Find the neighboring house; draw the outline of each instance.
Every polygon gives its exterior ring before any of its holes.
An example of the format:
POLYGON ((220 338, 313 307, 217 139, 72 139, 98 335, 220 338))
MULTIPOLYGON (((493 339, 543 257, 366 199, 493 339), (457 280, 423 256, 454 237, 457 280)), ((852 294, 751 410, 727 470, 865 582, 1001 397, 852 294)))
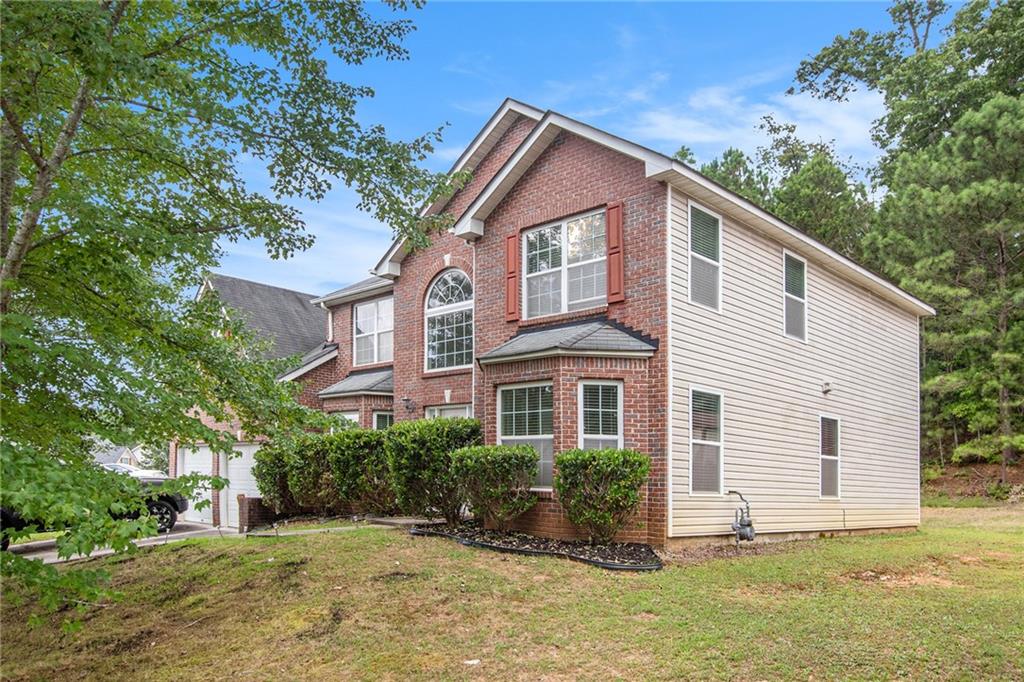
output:
MULTIPOLYGON (((307 382, 315 378, 315 369, 333 360, 338 353, 335 344, 325 342, 328 314, 322 307, 310 303, 313 295, 223 275, 210 274, 197 294, 197 298, 216 293, 223 306, 225 316, 242 321, 245 326, 268 344, 265 357, 273 359, 301 356, 299 363, 306 368, 301 374, 307 382)), ((204 417, 209 425, 236 434, 239 440, 236 449, 239 455, 231 459, 216 455, 206 445, 190 448, 172 446, 169 467, 172 476, 190 473, 225 476, 230 485, 222 491, 212 491, 210 507, 198 511, 193 504, 184 515, 183 519, 235 527, 239 518, 237 495, 259 496, 251 470, 258 444, 246 438, 237 424, 216 422, 204 417)), ((320 403, 313 392, 300 398, 307 405, 318 407, 320 403)), ((288 372, 282 379, 290 378, 288 372)))
POLYGON ((935 313, 928 305, 676 160, 556 113, 507 99, 452 167, 473 172, 471 181, 450 199, 426 209, 453 215, 454 229, 434 236, 430 247, 413 251, 399 238, 364 281, 313 300, 330 311, 329 341, 337 345, 333 382, 313 381, 322 409, 346 413, 365 427, 431 416, 473 415, 482 421, 486 442, 530 443, 542 456, 536 485, 542 501, 517 523, 521 529, 555 537, 574 534, 551 491, 554 454, 573 447, 627 447, 651 456, 651 473, 636 520, 621 537, 663 544, 677 538, 728 533, 738 500, 727 491, 739 490, 750 500, 758 532, 781 534, 916 526, 918 522, 918 318, 935 313))
POLYGON ((98 441, 92 451, 94 459, 98 464, 122 464, 137 467, 143 467, 140 457, 141 453, 141 446, 122 446, 114 445, 107 441, 98 441))

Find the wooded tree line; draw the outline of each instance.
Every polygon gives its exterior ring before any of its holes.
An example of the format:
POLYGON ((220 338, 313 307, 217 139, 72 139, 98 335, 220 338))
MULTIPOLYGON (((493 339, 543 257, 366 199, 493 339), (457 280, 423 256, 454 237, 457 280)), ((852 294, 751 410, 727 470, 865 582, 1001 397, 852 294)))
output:
MULTIPOLYGON (((922 323, 922 455, 925 460, 1002 462, 1004 468, 1024 451, 1024 98, 1024 3, 974 0, 951 14, 945 2, 902 0, 891 5, 892 29, 878 34, 854 29, 800 64, 792 91, 841 102, 859 87, 882 94, 887 109, 873 127, 874 140, 883 153, 876 167, 860 170, 840 159, 831 141, 801 141, 795 128, 766 117, 761 127, 770 141, 752 156, 732 147, 699 170, 847 256, 875 270, 935 307, 938 315, 922 323)), ((696 163, 685 146, 676 153, 683 162, 696 163)))

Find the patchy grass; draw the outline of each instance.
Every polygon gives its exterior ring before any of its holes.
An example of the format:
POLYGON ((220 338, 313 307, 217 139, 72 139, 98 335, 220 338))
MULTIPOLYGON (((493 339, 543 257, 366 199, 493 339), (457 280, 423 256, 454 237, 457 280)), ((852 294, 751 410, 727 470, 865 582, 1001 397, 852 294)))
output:
POLYGON ((949 495, 944 493, 930 494, 921 493, 921 507, 942 507, 965 508, 974 508, 997 507, 1005 505, 1006 503, 988 497, 975 495, 962 497, 949 495))
POLYGON ((789 544, 783 551, 680 565, 647 575, 610 572, 563 560, 512 556, 467 548, 440 538, 414 538, 396 531, 367 528, 350 532, 267 539, 202 539, 149 548, 133 556, 96 560, 110 568, 122 600, 85 611, 83 631, 65 635, 58 626, 63 614, 45 617, 41 627, 24 627, 30 608, 3 602, 3 679, 138 678, 172 680, 210 675, 264 679, 408 679, 733 678, 746 679, 807 678, 1021 679, 1024 675, 1024 580, 1024 511, 1019 506, 994 509, 929 509, 920 533, 830 539, 789 544))
MULTIPOLYGON (((356 525, 361 522, 353 521, 351 517, 336 517, 328 518, 301 517, 293 519, 284 519, 276 523, 278 531, 295 530, 309 530, 347 527, 356 525)), ((258 530, 269 530, 273 528, 272 524, 261 528, 258 530)))

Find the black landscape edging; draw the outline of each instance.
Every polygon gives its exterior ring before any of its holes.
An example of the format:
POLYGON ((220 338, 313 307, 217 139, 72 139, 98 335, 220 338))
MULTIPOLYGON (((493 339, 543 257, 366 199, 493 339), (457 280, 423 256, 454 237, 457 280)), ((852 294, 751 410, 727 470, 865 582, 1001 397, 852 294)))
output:
POLYGON ((549 551, 524 548, 514 548, 481 541, 467 539, 453 533, 416 527, 412 527, 409 531, 412 536, 431 536, 442 537, 454 540, 465 546, 487 549, 504 553, 517 554, 529 556, 545 556, 560 557, 602 568, 609 570, 632 571, 639 571, 646 572, 660 570, 663 566, 662 562, 647 564, 629 564, 605 562, 580 556, 567 552, 549 551))

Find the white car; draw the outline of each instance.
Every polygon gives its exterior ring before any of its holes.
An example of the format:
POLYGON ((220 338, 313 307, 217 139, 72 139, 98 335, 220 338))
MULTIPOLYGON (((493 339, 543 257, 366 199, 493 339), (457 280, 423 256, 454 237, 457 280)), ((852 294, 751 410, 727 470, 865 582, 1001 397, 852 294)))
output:
POLYGON ((106 469, 118 473, 123 473, 136 478, 145 479, 164 479, 169 478, 163 471, 148 469, 143 469, 131 465, 119 463, 107 463, 101 465, 106 469))

